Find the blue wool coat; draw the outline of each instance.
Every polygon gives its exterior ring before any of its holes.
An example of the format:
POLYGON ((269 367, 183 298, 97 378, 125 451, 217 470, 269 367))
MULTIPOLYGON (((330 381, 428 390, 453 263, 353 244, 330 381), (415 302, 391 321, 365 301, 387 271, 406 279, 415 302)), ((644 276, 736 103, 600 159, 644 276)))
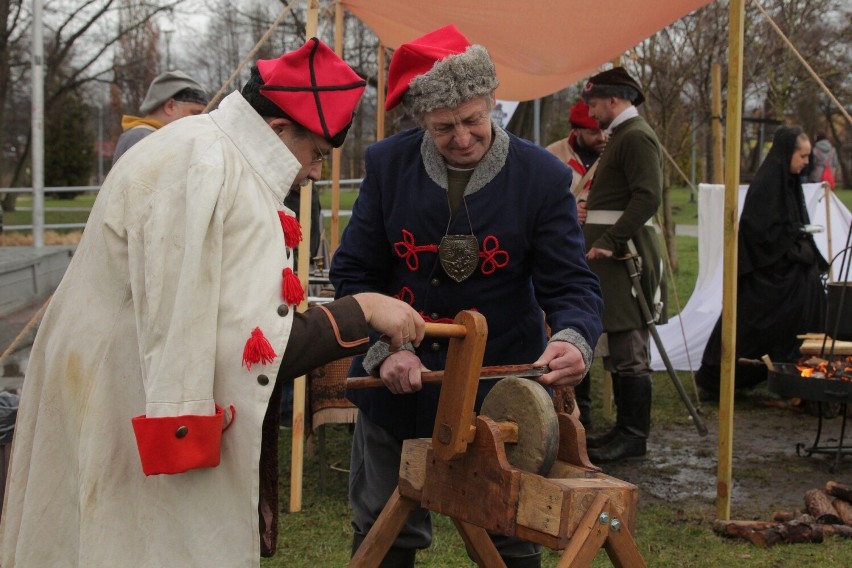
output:
MULTIPOLYGON (((576 218, 576 205, 570 191, 572 171, 544 149, 495 127, 492 147, 475 170, 465 192, 465 200, 451 220, 447 198, 446 167, 428 133, 420 129, 409 130, 372 145, 366 152, 366 173, 348 225, 331 264, 330 277, 338 297, 364 291, 375 291, 398 297, 414 306, 427 321, 451 322, 460 310, 477 310, 485 316, 489 335, 483 365, 531 364, 541 355, 547 343, 544 313, 553 333, 560 332, 581 350, 588 365, 601 330, 602 299, 598 280, 585 263, 583 236, 576 218), (466 280, 458 284, 445 274, 438 259, 437 246, 445 234, 464 235, 475 234, 480 248, 477 270, 466 280)), ((431 436, 440 387, 427 385, 419 393, 397 396, 384 389, 350 390, 349 397, 371 419, 401 439, 431 436)), ((417 351, 423 364, 432 371, 445 367, 448 340, 427 338, 417 351)), ((476 408, 493 385, 493 381, 481 381, 476 408)), ((350 370, 350 376, 366 375, 359 359, 350 370)))

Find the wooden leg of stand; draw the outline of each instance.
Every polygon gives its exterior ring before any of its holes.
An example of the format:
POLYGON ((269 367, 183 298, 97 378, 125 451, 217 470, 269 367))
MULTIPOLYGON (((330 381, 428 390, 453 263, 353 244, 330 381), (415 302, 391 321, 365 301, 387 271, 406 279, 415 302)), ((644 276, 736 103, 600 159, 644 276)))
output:
POLYGON ((573 534, 558 563, 556 568, 579 568, 591 566, 591 564, 610 533, 610 526, 608 518, 606 523, 600 522, 601 514, 606 511, 610 500, 605 494, 599 494, 595 499, 573 534))
POLYGON ((606 418, 610 419, 614 416, 613 403, 613 381, 612 376, 609 372, 605 372, 603 384, 603 393, 602 397, 603 407, 603 412, 606 418))
POLYGON ((606 551, 615 568, 645 568, 646 564, 640 553, 633 537, 627 528, 622 524, 621 528, 617 531, 611 530, 605 544, 606 551))
POLYGON ((390 498, 368 534, 350 561, 349 568, 378 568, 412 511, 420 506, 419 502, 401 496, 397 487, 390 498))
POLYGON ((452 520, 466 545, 469 552, 479 568, 505 568, 505 564, 499 554, 495 546, 489 537, 487 531, 480 527, 455 519, 452 520))

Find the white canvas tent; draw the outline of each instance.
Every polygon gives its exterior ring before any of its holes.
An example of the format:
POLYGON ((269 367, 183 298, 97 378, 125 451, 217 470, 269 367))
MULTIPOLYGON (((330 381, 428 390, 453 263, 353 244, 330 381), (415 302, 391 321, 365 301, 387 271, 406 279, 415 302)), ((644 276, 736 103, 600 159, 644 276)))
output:
MULTIPOLYGON (((679 315, 671 318, 668 323, 658 327, 662 342, 674 368, 678 370, 698 370, 705 345, 722 309, 723 231, 724 185, 700 184, 698 194, 698 247, 699 269, 696 284, 693 293, 679 315)), ((804 191, 806 203, 812 224, 821 225, 831 229, 815 235, 817 245, 825 258, 829 260, 843 250, 852 218, 852 214, 833 192, 828 193, 829 202, 826 208, 826 193, 821 184, 804 184, 804 191)), ((665 367, 655 344, 652 348, 652 366, 655 370, 664 371, 665 367)), ((740 186, 738 211, 741 212, 748 186, 740 186)), ((841 258, 833 266, 836 281, 841 258)))

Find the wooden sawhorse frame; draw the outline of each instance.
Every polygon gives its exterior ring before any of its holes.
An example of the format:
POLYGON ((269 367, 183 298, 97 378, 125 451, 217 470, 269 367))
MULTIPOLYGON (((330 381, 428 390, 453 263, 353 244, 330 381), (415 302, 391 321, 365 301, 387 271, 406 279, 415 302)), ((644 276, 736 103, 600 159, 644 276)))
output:
POLYGON ((588 461, 584 429, 576 419, 566 414, 558 414, 560 440, 557 458, 547 477, 513 468, 507 460, 504 445, 517 439, 517 424, 496 422, 487 417, 475 415, 474 405, 487 333, 484 316, 474 312, 460 312, 452 324, 427 324, 427 335, 450 337, 448 357, 432 439, 413 439, 404 441, 398 486, 350 562, 349 567, 377 568, 411 512, 419 507, 450 516, 478 566, 482 568, 506 568, 486 531, 519 537, 562 552, 557 568, 577 568, 590 566, 600 548, 604 547, 613 565, 619 568, 645 568, 645 563, 632 536, 635 525, 638 490, 636 486, 605 475, 588 461))

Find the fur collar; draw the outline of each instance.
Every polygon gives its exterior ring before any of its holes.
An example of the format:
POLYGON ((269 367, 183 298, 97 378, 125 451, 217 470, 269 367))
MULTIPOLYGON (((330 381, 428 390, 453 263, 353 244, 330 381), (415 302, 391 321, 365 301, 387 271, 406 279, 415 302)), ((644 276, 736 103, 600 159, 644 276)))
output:
MULTIPOLYGON (((508 134, 496 123, 492 122, 493 140, 492 145, 481 161, 477 164, 465 190, 464 195, 470 195, 481 189, 497 176, 505 164, 510 142, 508 134)), ((448 189, 447 168, 443 157, 439 152, 429 132, 425 131, 421 147, 421 153, 425 169, 429 177, 442 188, 448 189)))

